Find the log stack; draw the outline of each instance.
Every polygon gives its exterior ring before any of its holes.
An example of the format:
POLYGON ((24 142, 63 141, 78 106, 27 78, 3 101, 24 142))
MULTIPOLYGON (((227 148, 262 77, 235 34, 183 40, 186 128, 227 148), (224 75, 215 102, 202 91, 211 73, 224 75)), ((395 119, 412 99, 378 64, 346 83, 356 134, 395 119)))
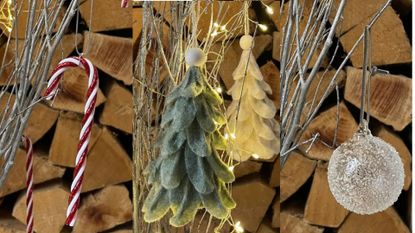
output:
MULTIPOLYGON (((280 189, 281 212, 280 227, 281 232, 288 233, 325 232, 352 233, 358 232, 373 233, 382 233, 393 232, 406 233, 410 232, 411 222, 411 164, 411 98, 412 94, 411 77, 411 46, 409 42, 410 34, 407 30, 407 22, 400 20, 409 12, 401 8, 401 4, 390 5, 372 29, 372 64, 379 68, 388 70, 391 74, 377 74, 371 78, 371 87, 370 128, 373 134, 381 138, 393 146, 398 152, 404 165, 405 178, 402 193, 396 203, 391 207, 382 212, 371 215, 358 215, 347 210, 337 203, 329 189, 327 178, 327 168, 332 152, 342 143, 350 138, 357 129, 359 120, 362 74, 363 46, 359 45, 344 71, 343 79, 338 82, 340 97, 338 106, 335 93, 329 96, 315 118, 302 136, 302 141, 310 138, 314 135, 319 134, 319 138, 310 148, 308 143, 292 153, 281 172, 280 189), (337 113, 339 118, 336 122, 337 113)), ((347 1, 342 23, 335 35, 335 41, 339 41, 340 48, 339 61, 347 54, 363 31, 364 27, 376 11, 383 5, 385 1, 360 1, 353 0, 347 1)), ((338 68, 334 65, 328 68, 334 71, 338 68)), ((320 85, 325 86, 324 78, 320 85)), ((313 94, 316 87, 312 84, 313 94)), ((336 61, 332 64, 341 64, 336 61)), ((327 78, 333 77, 329 74, 327 78)))
MULTIPOLYGON (((76 224, 72 231, 81 233, 112 232, 132 233, 132 193, 130 184, 132 177, 132 150, 131 146, 132 136, 132 52, 133 48, 132 37, 132 8, 121 9, 118 1, 106 0, 95 0, 91 26, 89 17, 91 0, 81 2, 80 8, 80 32, 75 35, 75 27, 70 27, 53 57, 51 71, 62 58, 69 56, 76 56, 75 41, 83 54, 99 69, 100 88, 98 93, 97 106, 91 138, 81 197, 81 203, 76 224)), ((67 70, 61 83, 61 89, 53 103, 42 101, 34 106, 25 134, 31 138, 34 143, 34 231, 41 233, 58 233, 64 228, 70 185, 75 164, 75 159, 87 88, 87 78, 83 70, 76 68, 67 70)), ((0 233, 25 232, 26 217, 25 184, 25 164, 26 156, 24 150, 18 149, 14 166, 4 185, 0 190, 0 197, 2 201, 0 205, 0 233)), ((15 99, 13 92, 0 98, 0 109, 4 109, 8 98, 15 99)), ((15 53, 12 47, 8 52, 7 59, 14 59, 15 53)), ((4 87, 7 72, 3 72, 4 77, 0 77, 0 86, 4 87)), ((19 20, 19 28, 24 28, 25 20, 19 20)), ((0 53, 4 54, 4 44, 0 53)))

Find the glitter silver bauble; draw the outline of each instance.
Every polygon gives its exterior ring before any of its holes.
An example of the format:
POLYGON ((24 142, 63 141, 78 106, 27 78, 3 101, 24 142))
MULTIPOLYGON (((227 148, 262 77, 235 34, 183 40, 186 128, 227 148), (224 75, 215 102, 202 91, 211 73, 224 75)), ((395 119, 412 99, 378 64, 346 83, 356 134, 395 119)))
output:
POLYGON ((338 147, 333 153, 329 162, 328 171, 328 180, 330 189, 337 202, 350 211, 360 214, 371 214, 382 211, 389 207, 398 199, 404 184, 404 173, 402 161, 394 148, 390 145, 378 137, 372 136, 370 132, 364 132, 361 130, 354 134, 352 138, 338 147))

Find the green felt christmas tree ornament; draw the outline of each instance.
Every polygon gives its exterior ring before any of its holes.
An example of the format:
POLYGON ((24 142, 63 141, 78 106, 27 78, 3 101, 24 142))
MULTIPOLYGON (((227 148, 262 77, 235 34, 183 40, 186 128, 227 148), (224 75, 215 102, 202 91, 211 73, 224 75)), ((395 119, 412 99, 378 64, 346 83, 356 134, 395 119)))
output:
POLYGON ((235 208, 235 203, 229 194, 226 184, 233 182, 235 178, 230 168, 221 160, 217 150, 226 150, 226 141, 219 130, 225 124, 226 120, 219 108, 223 101, 219 94, 209 85, 201 68, 206 63, 206 55, 199 48, 192 48, 187 51, 185 58, 186 62, 189 66, 184 79, 169 95, 166 100, 166 110, 162 117, 161 128, 158 144, 160 155, 156 160, 151 162, 148 168, 148 182, 152 187, 143 205, 143 209, 145 221, 152 222, 159 220, 171 210, 173 216, 170 219, 170 224, 177 227, 185 225, 193 220, 198 209, 204 208, 213 216, 219 219, 224 219, 228 217, 231 209, 235 208))

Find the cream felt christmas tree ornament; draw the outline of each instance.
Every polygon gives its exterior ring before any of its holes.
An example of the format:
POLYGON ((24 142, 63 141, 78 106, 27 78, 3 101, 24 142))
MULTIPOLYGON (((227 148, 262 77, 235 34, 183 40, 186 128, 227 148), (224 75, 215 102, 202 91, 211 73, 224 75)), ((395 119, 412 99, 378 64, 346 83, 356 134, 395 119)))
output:
POLYGON ((252 53, 253 41, 253 37, 249 35, 243 35, 240 40, 240 45, 243 50, 239 64, 233 73, 233 78, 235 82, 228 92, 232 96, 233 101, 227 110, 230 131, 236 136, 230 139, 235 140, 231 153, 232 158, 239 161, 244 161, 250 158, 251 156, 257 159, 270 159, 279 153, 280 145, 278 138, 279 136, 279 123, 274 119, 276 112, 276 108, 273 102, 268 98, 267 94, 272 94, 271 88, 265 81, 263 77, 252 53))
POLYGON ((226 121, 219 108, 223 100, 213 88, 209 85, 201 68, 206 63, 206 56, 202 50, 194 48, 187 51, 185 58, 186 62, 189 66, 184 79, 168 96, 166 100, 166 109, 162 117, 161 128, 158 145, 160 152, 159 157, 148 166, 148 182, 152 187, 143 206, 144 217, 146 222, 153 222, 159 220, 171 210, 173 215, 170 219, 170 224, 174 226, 182 226, 192 221, 198 209, 204 208, 213 216, 220 219, 224 219, 228 217, 231 209, 235 207, 235 203, 229 194, 226 184, 234 181, 234 176, 231 170, 220 158, 218 150, 226 150, 226 141, 219 131, 226 121))
POLYGON ((360 128, 351 139, 340 145, 333 153, 330 159, 328 169, 328 181, 330 189, 337 202, 350 211, 360 214, 371 214, 385 210, 396 202, 400 194, 404 184, 404 175, 403 164, 396 150, 390 145, 381 139, 372 135, 368 128, 369 116, 364 121, 364 110, 366 105, 369 109, 369 97, 370 90, 366 91, 366 86, 370 89, 370 80, 368 81, 369 73, 373 72, 368 56, 369 52, 369 31, 366 27, 365 36, 365 59, 363 73, 360 120, 360 128))

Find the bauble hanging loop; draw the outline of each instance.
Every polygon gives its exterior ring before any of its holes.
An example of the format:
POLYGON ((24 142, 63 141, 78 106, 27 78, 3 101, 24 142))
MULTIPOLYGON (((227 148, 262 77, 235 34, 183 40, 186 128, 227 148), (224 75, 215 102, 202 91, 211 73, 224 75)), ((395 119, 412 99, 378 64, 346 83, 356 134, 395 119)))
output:
POLYGON ((403 164, 396 150, 390 145, 381 139, 372 135, 369 130, 358 130, 351 139, 338 147, 333 153, 329 162, 328 171, 328 181, 330 189, 337 202, 350 211, 360 214, 373 214, 385 210, 396 202, 400 194, 404 184, 404 175, 403 164))

